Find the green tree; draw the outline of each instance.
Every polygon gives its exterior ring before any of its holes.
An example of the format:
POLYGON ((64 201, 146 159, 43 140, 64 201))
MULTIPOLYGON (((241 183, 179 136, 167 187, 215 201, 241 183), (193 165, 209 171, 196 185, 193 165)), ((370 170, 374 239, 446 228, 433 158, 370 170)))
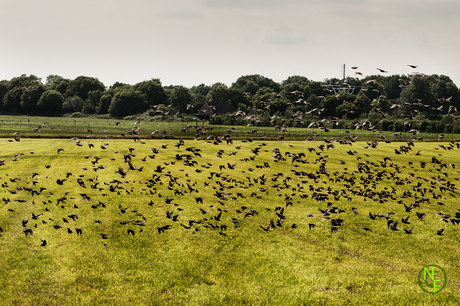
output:
POLYGON ((23 111, 21 104, 24 98, 26 101, 22 104, 26 107, 28 112, 32 110, 28 107, 33 107, 37 100, 35 100, 39 94, 42 89, 41 79, 33 75, 28 76, 22 75, 24 76, 12 78, 7 84, 7 92, 3 96, 2 102, 4 111, 15 113, 19 113, 23 111))
POLYGON ((432 112, 431 108, 433 105, 434 96, 432 90, 432 86, 430 86, 431 81, 429 77, 414 77, 409 85, 408 85, 402 90, 399 101, 401 105, 399 109, 400 114, 404 116, 415 115, 414 111, 416 110, 423 113, 427 115, 428 118, 433 118, 440 114, 432 112), (419 103, 422 105, 426 105, 428 107, 416 105, 419 103))
POLYGON ((372 82, 363 85, 361 90, 360 93, 364 92, 367 97, 368 97, 370 101, 377 99, 381 96, 386 96, 386 92, 385 87, 381 84, 379 82, 375 81, 376 82, 372 82))
POLYGON ((324 108, 324 110, 322 114, 325 116, 329 116, 340 117, 342 116, 341 109, 338 107, 343 104, 345 101, 350 103, 352 105, 355 100, 356 96, 352 94, 345 92, 340 92, 339 94, 327 96, 321 101, 318 107, 320 108, 324 108))
POLYGON ((242 76, 237 79, 235 83, 232 84, 232 87, 238 87, 244 90, 247 84, 249 86, 246 89, 253 91, 251 93, 253 94, 261 88, 264 87, 272 88, 274 92, 280 93, 281 89, 281 85, 277 83, 271 79, 257 74, 253 74, 255 75, 250 75, 242 76), (254 88, 253 84, 249 85, 248 84, 252 82, 256 84, 258 88, 254 88))
POLYGON ((289 77, 281 83, 283 87, 283 88, 287 85, 293 83, 303 84, 308 85, 310 81, 306 77, 302 76, 297 76, 291 76, 289 77))
POLYGON ((109 91, 110 89, 114 90, 123 89, 128 89, 132 87, 131 85, 124 83, 119 82, 115 82, 111 87, 110 85, 109 91))
POLYGON ((280 94, 287 98, 288 99, 292 102, 296 101, 300 99, 308 99, 311 93, 311 88, 307 85, 303 85, 299 83, 295 82, 291 83, 289 83, 284 86, 283 89, 280 94), (300 96, 293 93, 296 92, 301 92, 303 96, 300 96))
POLYGON ((66 96, 71 96, 76 95, 84 100, 88 99, 88 93, 96 90, 105 91, 105 85, 96 78, 83 76, 80 76, 71 82, 71 85, 66 92, 66 96))
POLYGON ((178 86, 174 88, 170 97, 171 107, 181 113, 183 113, 186 111, 187 105, 192 103, 192 97, 189 91, 186 87, 182 86, 178 86))
POLYGON ((352 96, 349 94, 343 95, 341 104, 337 106, 336 113, 338 117, 345 116, 345 118, 350 119, 359 118, 363 114, 367 114, 370 110, 371 102, 369 98, 362 91, 356 96, 354 96, 354 100, 351 100, 352 96))
POLYGON ((190 93, 193 95, 191 96, 195 95, 200 94, 205 97, 207 96, 211 89, 211 86, 208 86, 202 83, 203 84, 201 84, 197 86, 192 86, 190 89, 190 93))
POLYGON ((48 90, 43 93, 38 102, 38 106, 41 112, 45 114, 54 114, 58 113, 62 111, 62 105, 64 101, 64 98, 61 93, 58 92, 53 90, 48 90))
POLYGON ((62 105, 63 111, 67 113, 78 112, 82 112, 84 101, 78 96, 74 96, 66 98, 62 105))
POLYGON ((460 110, 460 96, 458 87, 455 85, 449 77, 442 75, 438 76, 434 74, 432 82, 433 83, 432 87, 433 95, 435 99, 449 99, 449 102, 446 103, 442 112, 444 114, 448 112, 449 106, 454 106, 460 110))
POLYGON ((273 91, 273 88, 263 87, 258 90, 256 94, 252 98, 253 106, 261 110, 266 111, 268 108, 268 111, 271 115, 276 114, 279 116, 283 116, 288 107, 289 100, 273 91))
POLYGON ((27 87, 18 86, 13 88, 6 93, 3 98, 3 110, 7 112, 18 113, 22 112, 21 111, 21 101, 22 95, 26 89, 27 87))
POLYGON ((72 80, 61 78, 57 78, 57 77, 50 80, 51 84, 49 85, 48 89, 57 91, 61 93, 64 97, 64 98, 68 98, 73 96, 72 89, 72 80))
POLYGON ((8 91, 8 85, 9 87, 8 81, 0 81, 0 110, 3 106, 3 102, 2 102, 4 97, 8 91))
POLYGON ((138 91, 144 95, 148 105, 152 105, 167 104, 168 102, 168 96, 159 79, 152 79, 152 80, 140 82, 133 86, 134 90, 138 91))
POLYGON ((107 114, 109 110, 109 109, 114 93, 109 90, 105 92, 100 99, 98 104, 96 107, 96 113, 99 114, 107 114))
POLYGON ((258 91, 260 87, 259 86, 257 83, 251 80, 248 80, 244 86, 242 88, 238 86, 233 86, 233 88, 241 88, 243 92, 253 95, 258 91))
POLYGON ((219 83, 217 83, 213 85, 211 90, 208 95, 209 97, 210 102, 219 102, 228 101, 230 98, 229 89, 226 85, 219 83))
POLYGON ((242 92, 244 92, 241 88, 230 87, 228 90, 228 97, 230 102, 231 102, 235 109, 239 109, 241 105, 249 106, 252 106, 252 104, 249 100, 247 96, 242 92))
POLYGON ((111 116, 118 117, 126 116, 141 113, 147 110, 148 106, 147 102, 144 95, 139 91, 130 88, 126 90, 121 90, 117 91, 113 97, 110 105, 108 111, 111 116))
POLYGON ((47 76, 45 85, 48 86, 52 86, 52 85, 60 83, 64 78, 58 75, 50 75, 48 76, 47 76))
POLYGON ((88 92, 88 98, 84 102, 82 111, 85 113, 91 114, 95 112, 97 106, 100 102, 101 96, 102 98, 103 93, 100 89, 88 92))
POLYGON ((193 96, 193 108, 188 110, 188 112, 195 112, 195 113, 199 111, 205 103, 206 101, 206 97, 203 95, 199 93, 193 96))
POLYGON ((384 86, 386 94, 387 99, 395 99, 399 98, 400 95, 403 87, 400 87, 400 84, 404 86, 403 81, 407 82, 411 80, 406 76, 402 75, 403 76, 397 75, 391 75, 393 76, 386 77, 380 76, 377 80, 378 82, 384 86))
POLYGON ((37 111, 38 107, 38 102, 43 93, 47 90, 46 89, 44 85, 40 83, 40 84, 33 85, 26 88, 25 89, 22 94, 21 99, 21 103, 20 103, 22 111, 25 112, 32 113, 37 111))

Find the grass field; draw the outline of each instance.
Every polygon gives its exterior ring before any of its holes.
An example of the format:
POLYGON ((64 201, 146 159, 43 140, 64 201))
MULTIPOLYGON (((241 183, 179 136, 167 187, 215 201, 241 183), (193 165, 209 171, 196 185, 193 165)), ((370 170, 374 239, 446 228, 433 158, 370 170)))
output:
POLYGON ((428 142, 415 142, 408 153, 396 154, 403 142, 379 143, 376 149, 366 149, 366 142, 356 142, 351 145, 329 144, 323 141, 249 142, 234 141, 233 145, 207 143, 200 141, 186 140, 178 147, 179 140, 145 140, 141 143, 122 139, 44 139, 22 138, 18 141, 1 140, 0 193, 0 300, 6 305, 357 305, 458 305, 460 288, 460 232, 455 220, 460 219, 457 188, 459 152, 455 144, 428 142), (427 294, 418 286, 418 274, 423 267, 430 264, 440 265, 447 274, 447 286, 437 294, 427 294), (412 234, 406 234, 404 230, 413 227, 412 234), (401 223, 408 215, 410 224, 401 223), (124 161, 131 158, 131 167, 124 161), (435 234, 443 228, 442 236, 435 234))
MULTIPOLYGON (((210 135, 221 136, 226 133, 230 133, 233 139, 243 140, 251 138, 257 140, 278 140, 281 135, 287 140, 304 140, 315 135, 318 139, 329 138, 340 139, 347 136, 356 137, 361 141, 370 141, 383 136, 386 140, 397 141, 406 141, 416 136, 426 141, 437 141, 439 133, 421 133, 415 136, 411 133, 404 132, 399 136, 393 135, 392 131, 361 130, 353 128, 348 130, 340 129, 331 129, 329 133, 319 128, 291 127, 284 131, 271 127, 237 125, 233 126, 219 125, 210 125, 199 120, 192 120, 181 122, 176 120, 170 121, 154 120, 150 121, 142 120, 135 124, 136 120, 101 119, 91 117, 83 118, 24 116, 14 116, 0 115, 0 138, 10 138, 14 133, 18 133, 24 138, 70 138, 75 136, 83 138, 87 137, 109 139, 132 139, 134 135, 147 139, 162 139, 167 136, 178 139, 194 139, 198 133, 204 140, 210 135), (205 134, 195 127, 208 129, 205 134), (188 131, 182 130, 189 125, 188 131), (138 131, 136 134, 130 133, 134 130, 138 131)), ((460 134, 445 134, 443 141, 460 140, 460 134)))

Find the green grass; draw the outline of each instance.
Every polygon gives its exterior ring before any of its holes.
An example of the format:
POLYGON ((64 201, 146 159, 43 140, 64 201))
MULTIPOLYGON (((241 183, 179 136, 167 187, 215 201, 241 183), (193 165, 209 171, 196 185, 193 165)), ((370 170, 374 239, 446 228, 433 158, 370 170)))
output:
POLYGON ((442 191, 438 188, 456 185, 460 174, 452 165, 458 163, 458 150, 435 149, 438 143, 417 142, 408 154, 395 155, 394 150, 404 143, 380 143, 377 149, 364 149, 367 143, 357 142, 351 146, 334 143, 335 147, 320 153, 318 147, 325 142, 236 142, 232 145, 216 145, 202 141, 185 140, 185 146, 175 147, 177 140, 145 140, 145 144, 123 139, 83 139, 81 148, 72 139, 41 139, 23 138, 19 141, 1 140, 0 160, 6 159, 0 168, 0 197, 11 201, 0 201, 0 225, 3 229, 0 239, 0 298, 5 305, 126 305, 395 305, 456 305, 460 288, 459 227, 442 221, 436 213, 442 210, 454 218, 459 208, 457 189, 442 191), (432 295, 423 292, 416 281, 419 271, 427 264, 437 264, 447 272, 448 284, 442 292, 432 295), (329 216, 345 220, 336 233, 331 233, 331 221, 323 219, 319 209, 325 209, 328 202, 346 212, 329 216), (124 179, 115 170, 128 168, 122 157, 134 147, 132 165, 143 168, 143 172, 130 170, 124 179), (399 231, 389 231, 385 218, 369 219, 369 214, 395 212, 390 217, 398 222, 399 231), (274 209, 284 207, 285 223, 267 232, 260 228, 278 219, 274 209), (175 159, 176 154, 191 154, 194 165, 190 167, 175 159), (291 153, 305 153, 306 163, 292 162, 291 153), (409 205, 422 198, 429 199, 407 213, 403 204, 409 205), (178 223, 188 224, 188 220, 202 220, 202 224, 194 224, 188 231, 178 223), (315 192, 326 194, 329 198, 321 202, 311 198, 315 192), (285 161, 274 162, 274 148, 279 149, 285 161), (158 181, 153 177, 158 164, 165 168, 158 181), (188 146, 201 149, 201 158, 186 150, 188 146), (170 210, 179 215, 177 223, 165 216, 170 210), (147 157, 152 147, 161 149, 154 159, 147 157), (24 188, 39 189, 47 188, 38 195, 33 195, 24 188), (447 170, 432 162, 433 156, 447 165, 447 170), (115 179, 121 182, 115 193, 109 190, 115 179), (406 235, 402 228, 414 225, 413 235, 406 235), (167 224, 172 228, 159 235, 157 228, 167 224), (414 212, 425 212, 427 217, 419 221, 414 212), (226 192, 225 199, 218 201, 215 192, 226 192), (25 227, 33 229, 33 236, 24 237, 25 227), (411 225, 401 224, 401 218, 408 215, 411 225), (213 229, 210 225, 227 225, 227 230, 213 229), (65 178, 67 173, 72 173, 61 186, 55 180, 65 178), (256 210, 258 215, 243 217, 249 210, 256 210), (384 166, 380 163, 386 155, 392 159, 384 166), (146 226, 134 225, 132 220, 143 220, 146 226), (89 195, 92 201, 82 200, 81 192, 89 195), (65 203, 56 202, 68 191, 65 203), (67 216, 73 213, 79 215, 75 222, 67 216), (85 189, 76 182, 78 178, 84 179, 85 189), (84 230, 81 236, 76 236, 75 227, 84 230), (256 156, 250 150, 260 147, 260 154, 256 156), (194 197, 202 197, 204 204, 197 204, 194 197), (135 230, 135 238, 127 234, 127 229, 135 230), (336 190, 343 196, 336 200, 333 194, 336 190), (32 219, 32 213, 43 214, 36 220, 32 219), (444 236, 434 234, 445 227, 444 236), (102 158, 93 166, 94 155, 102 158), (308 222, 316 224, 316 228, 309 230, 308 222), (351 207, 356 207, 359 215, 352 214, 351 207), (367 226, 373 230, 366 233, 361 226, 367 226), (232 218, 238 219, 238 228, 233 225, 232 218), (218 150, 225 150, 221 158, 217 157, 218 150), (47 240, 47 246, 41 247, 41 239, 47 240), (309 152, 306 148, 313 148, 320 154, 309 152), (235 169, 229 169, 228 164, 236 163, 235 169), (99 165, 105 165, 104 169, 92 170, 99 165), (16 153, 24 153, 13 162, 16 153), (100 233, 107 234, 108 239, 102 239, 100 233), (167 198, 175 199, 169 204, 165 203, 167 198), (265 174, 266 182, 262 185, 261 178, 265 174), (426 162, 426 168, 420 167, 420 162, 426 162), (220 222, 216 218, 223 209, 220 222), (107 150, 100 147, 108 142, 107 150), (17 194, 10 193, 18 186, 17 194), (413 155, 421 149, 421 156, 413 155), (129 208, 123 213, 119 207, 129 208), (55 230, 55 223, 63 227, 55 230), (23 228, 22 220, 29 221, 23 228), (199 208, 209 212, 203 215, 199 208), (359 152, 349 155, 350 150, 359 152))
MULTIPOLYGON (((281 131, 275 127, 245 126, 210 125, 199 120, 191 120, 184 122, 177 121, 178 117, 169 121, 159 120, 155 117, 150 117, 151 121, 140 120, 140 124, 135 125, 139 129, 136 135, 145 139, 162 139, 166 134, 178 139, 194 139, 197 133, 195 126, 209 128, 205 135, 198 131, 203 140, 212 135, 220 137, 225 134, 231 134, 233 139, 243 140, 251 138, 255 140, 278 140, 281 135, 287 140, 304 140, 316 134, 316 138, 320 140, 327 138, 342 139, 347 136, 356 137, 361 141, 369 141, 377 139, 377 136, 383 136, 392 141, 407 141, 415 136, 409 132, 402 133, 402 138, 396 136, 390 131, 378 132, 371 130, 360 130, 352 129, 348 130, 338 129, 332 129, 329 133, 317 128, 288 127, 287 131, 281 131), (187 126, 193 126, 186 132, 181 130, 187 126)), ((76 136, 83 138, 88 137, 108 139, 132 139, 133 135, 128 133, 132 131, 135 120, 101 119, 91 117, 83 118, 55 117, 25 116, 16 116, 0 115, 0 137, 11 138, 15 132, 26 138, 68 138, 76 136), (39 131, 34 130, 39 127, 39 131)), ((439 133, 421 133, 416 136, 427 141, 437 141, 439 133)), ((460 134, 445 134, 445 141, 460 140, 460 134)), ((384 141, 380 137, 379 141, 384 141)))

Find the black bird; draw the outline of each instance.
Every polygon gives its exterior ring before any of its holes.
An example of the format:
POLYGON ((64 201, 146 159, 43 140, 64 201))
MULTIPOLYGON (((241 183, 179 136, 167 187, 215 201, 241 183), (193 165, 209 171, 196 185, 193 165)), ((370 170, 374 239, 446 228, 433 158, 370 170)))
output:
POLYGON ((312 223, 307 224, 309 225, 309 229, 311 230, 311 229, 316 227, 316 225, 312 223))
POLYGON ((35 215, 33 212, 32 214, 32 219, 36 220, 36 218, 37 220, 39 216, 43 214, 39 214, 35 215))
POLYGON ((403 228, 406 234, 412 234, 412 229, 413 231, 414 227, 413 225, 410 229, 403 228))
POLYGON ((390 229, 394 231, 398 231, 397 226, 398 221, 393 222, 390 226, 390 229))
POLYGON ((264 227, 259 225, 261 229, 262 228, 264 231, 269 232, 270 231, 271 225, 270 223, 267 227, 264 227))
POLYGON ((200 208, 198 209, 203 213, 201 214, 205 214, 209 213, 210 210, 206 211, 204 209, 200 208))
POLYGON ((410 222, 408 220, 410 216, 405 217, 407 218, 402 218, 402 223, 406 224, 410 224, 410 222))
POLYGON ((134 230, 130 229, 127 229, 128 236, 130 233, 134 238, 135 234, 134 230))
POLYGON ((371 229, 366 226, 363 226, 362 229, 363 229, 367 232, 368 231, 373 231, 371 229))
POLYGON ((82 235, 82 229, 78 228, 75 228, 77 235, 82 235))
POLYGON ((46 240, 41 239, 42 242, 40 246, 43 247, 47 245, 47 244, 46 240))
POLYGON ((187 226, 181 223, 179 224, 186 229, 191 229, 191 225, 187 226))
POLYGON ((444 232, 444 228, 441 229, 436 232, 436 235, 441 235, 439 236, 444 235, 443 232, 444 232))
POLYGON ((170 229, 170 225, 165 225, 161 227, 157 227, 159 235, 160 234, 166 232, 164 231, 170 229))
POLYGON ((33 232, 32 229, 28 228, 26 228, 22 231, 24 232, 26 237, 29 235, 33 236, 33 232))
POLYGON ((426 215, 427 214, 423 213, 416 212, 416 214, 419 219, 419 220, 423 220, 426 215))

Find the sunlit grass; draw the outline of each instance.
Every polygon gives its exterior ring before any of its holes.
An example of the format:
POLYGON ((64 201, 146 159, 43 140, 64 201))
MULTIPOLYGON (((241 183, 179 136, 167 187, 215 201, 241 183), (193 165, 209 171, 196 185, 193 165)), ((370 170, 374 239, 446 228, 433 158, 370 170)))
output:
POLYGON ((322 142, 235 142, 233 146, 188 140, 178 149, 176 140, 146 140, 144 144, 130 140, 83 139, 81 148, 71 139, 23 139, 17 141, 1 140, 0 160, 5 159, 5 165, 0 167, 1 197, 12 201, 0 201, 0 225, 3 229, 0 239, 0 299, 6 304, 51 305, 73 304, 86 305, 106 304, 211 305, 276 305, 347 304, 360 305, 385 304, 389 305, 440 304, 455 305, 459 289, 459 227, 440 221, 439 210, 454 216, 459 209, 456 189, 452 192, 438 190, 448 181, 455 186, 460 174, 452 165, 458 163, 458 150, 435 149, 438 143, 417 142, 408 154, 395 155, 401 143, 380 143, 377 149, 364 149, 367 143, 357 142, 352 146, 335 144, 335 148, 319 153, 322 142), (449 283, 441 293, 434 295, 425 294, 417 284, 417 274, 423 266, 434 263, 445 268, 449 283), (331 220, 324 220, 319 209, 325 209, 328 201, 346 212, 329 216, 345 220, 336 233, 331 233, 331 220), (398 221, 398 231, 389 231, 385 218, 369 219, 369 211, 374 214, 392 212, 391 218, 398 221), (352 194, 351 190, 394 191, 392 199, 352 194), (118 167, 128 168, 123 156, 133 149, 132 165, 144 171, 130 170, 124 179, 117 173, 118 167), (284 224, 266 232, 260 228, 278 220, 274 207, 284 207, 284 224), (429 201, 407 213, 403 204, 409 205, 422 196, 416 188, 424 188, 429 201), (194 165, 187 166, 175 159, 176 154, 191 154, 194 165), (306 163, 292 162, 291 153, 305 153, 306 163), (24 189, 11 193, 17 187, 39 189, 46 188, 40 195, 33 195, 24 189), (355 179, 354 188, 346 188, 344 180, 334 180, 340 176, 355 179), (330 197, 322 202, 311 199, 314 192, 326 194, 330 197), (188 225, 188 220, 202 220, 203 224, 195 224, 188 230, 178 224, 188 225), (285 161, 274 162, 273 151, 279 149, 285 161), (433 156, 446 163, 447 169, 430 162, 433 156), (200 157, 184 149, 189 147, 200 148, 200 157), (115 192, 108 191, 115 179, 121 182, 115 192), (161 150, 153 159, 149 158, 152 146, 161 150), (176 223, 165 216, 170 211, 178 215, 176 223), (157 228, 167 224, 172 227, 160 235, 157 228), (33 228, 33 236, 25 237, 23 228, 33 228), (415 211, 427 213, 423 221, 416 218, 415 211), (316 174, 316 180, 292 171, 316 174), (225 199, 217 201, 216 192, 226 192, 225 199), (402 229, 413 226, 413 234, 407 236, 402 229), (337 201, 332 193, 336 190, 344 193, 337 201), (401 218, 408 215, 411 225, 402 224, 401 218), (61 186, 55 180, 66 178, 66 173, 72 173, 61 186), (146 226, 134 225, 131 220, 143 220, 146 226), (249 151, 256 147, 261 148, 258 157, 249 151), (359 173, 358 162, 370 168, 359 173), (259 214, 243 217, 249 210, 256 210, 259 214), (89 195, 92 201, 82 200, 81 192, 89 195), (374 181, 378 173, 384 171, 381 181, 374 181), (85 189, 76 182, 78 178, 84 179, 85 189), (154 172, 158 165, 165 167, 162 173, 154 172), (66 202, 56 203, 68 191, 66 202), (392 158, 385 166, 381 163, 384 157, 392 158), (444 237, 434 234, 445 227, 444 237), (323 162, 327 174, 318 172, 323 162), (11 161, 16 153, 24 153, 15 161, 11 161), (74 213, 79 217, 74 221, 67 216, 74 213), (133 229, 136 236, 127 235, 127 229, 133 229), (83 235, 76 235, 76 227, 83 230, 83 235), (202 197, 203 204, 196 203, 195 197, 202 197), (404 192, 411 192, 412 196, 403 199, 404 192), (105 169, 93 170, 97 165, 104 165, 105 169), (360 214, 351 213, 352 207, 356 207, 360 214), (102 158, 93 166, 94 156, 102 158), (37 219, 32 219, 32 214, 43 214, 37 219), (363 231, 362 226, 372 228, 370 232, 363 231), (215 220, 222 209, 221 221, 215 220), (433 199, 433 191, 442 198, 433 199), (316 227, 310 230, 308 223, 314 223, 316 227), (231 218, 239 220, 237 228, 231 218), (421 149, 420 157, 412 154, 421 149), (167 176, 168 172, 175 179, 175 183, 167 176), (420 167, 420 162, 426 162, 426 168, 420 167), (156 182, 153 174, 162 176, 156 182), (42 238, 48 244, 41 248, 42 238), (220 225, 227 225, 227 230, 221 230, 220 225), (306 148, 315 148, 316 152, 309 152, 306 148), (235 164, 235 169, 230 169, 228 164, 235 164), (311 212, 315 217, 304 218, 311 212), (223 149, 222 158, 216 156, 223 149))

